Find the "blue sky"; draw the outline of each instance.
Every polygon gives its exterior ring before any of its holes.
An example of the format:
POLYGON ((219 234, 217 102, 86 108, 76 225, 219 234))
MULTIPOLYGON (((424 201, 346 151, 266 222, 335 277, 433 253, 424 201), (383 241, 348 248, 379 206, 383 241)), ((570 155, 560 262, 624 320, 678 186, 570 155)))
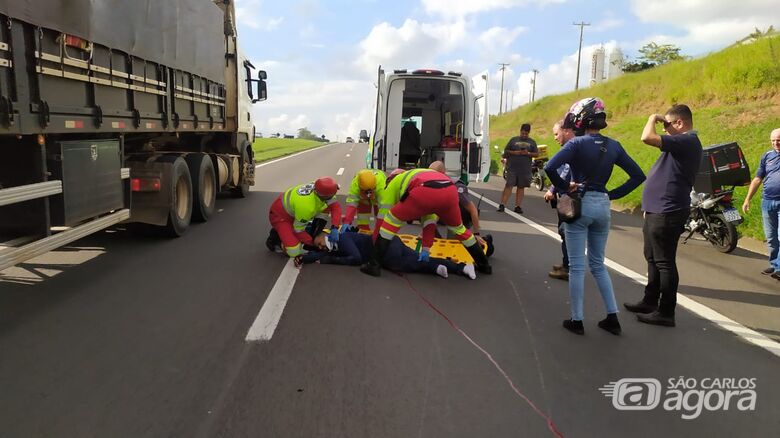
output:
POLYGON ((394 1, 352 0, 237 0, 239 37, 243 49, 256 65, 268 71, 269 100, 254 106, 258 129, 265 134, 273 132, 293 133, 304 125, 317 134, 323 133, 332 138, 356 137, 360 129, 372 129, 375 70, 380 63, 388 69, 430 67, 460 71, 473 75, 488 69, 491 74, 491 114, 498 111, 500 77, 497 62, 511 63, 505 74, 505 89, 511 93, 513 108, 529 101, 530 71, 538 68, 537 97, 573 90, 579 29, 572 22, 586 21, 592 25, 585 28, 580 84, 588 84, 590 77, 590 56, 594 48, 605 45, 607 52, 618 46, 624 54, 634 57, 638 48, 650 41, 677 44, 686 55, 696 56, 727 46, 754 29, 780 25, 780 12, 774 0, 654 0, 402 0, 394 1))

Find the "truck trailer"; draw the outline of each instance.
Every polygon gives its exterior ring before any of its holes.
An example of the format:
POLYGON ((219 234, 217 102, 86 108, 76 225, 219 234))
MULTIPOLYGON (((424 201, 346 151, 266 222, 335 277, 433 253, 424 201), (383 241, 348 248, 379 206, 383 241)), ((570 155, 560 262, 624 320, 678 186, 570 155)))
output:
POLYGON ((266 72, 256 69, 239 48, 233 0, 0 0, 0 233, 0 270, 4 269, 98 231, 123 222, 147 224, 175 237, 183 235, 192 221, 206 222, 214 212, 217 193, 226 192, 245 198, 254 182, 252 103, 267 99, 266 72))
POLYGON ((474 181, 486 181, 489 176, 490 165, 488 99, 488 71, 469 78, 458 72, 445 72, 433 69, 395 70, 388 76, 380 65, 378 70, 375 121, 373 135, 366 157, 366 165, 371 168, 377 168, 388 172, 397 168, 426 167, 436 160, 444 162, 447 174, 453 178, 474 181), (410 155, 403 153, 405 139, 402 130, 408 124, 414 124, 416 131, 415 148, 419 147, 419 154, 410 155))

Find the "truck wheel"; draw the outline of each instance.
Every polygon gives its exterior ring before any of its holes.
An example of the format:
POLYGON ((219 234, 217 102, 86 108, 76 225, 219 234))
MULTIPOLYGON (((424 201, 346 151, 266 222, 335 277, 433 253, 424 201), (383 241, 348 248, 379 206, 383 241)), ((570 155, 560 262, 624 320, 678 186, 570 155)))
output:
POLYGON ((215 211, 216 193, 216 176, 214 166, 210 157, 206 154, 190 154, 185 157, 191 177, 193 198, 192 207, 192 220, 199 222, 206 222, 215 211))
POLYGON ((190 225, 193 208, 193 188, 189 169, 185 160, 180 157, 176 157, 172 162, 172 169, 170 175, 170 180, 168 186, 171 191, 171 202, 169 206, 169 213, 168 222, 165 228, 166 233, 171 237, 179 237, 184 234, 190 225))
POLYGON ((242 149, 241 160, 241 174, 240 179, 239 186, 232 189, 231 190, 232 195, 237 198, 244 198, 248 196, 250 191, 250 187, 249 183, 246 179, 243 172, 245 165, 245 163, 249 163, 250 165, 254 165, 254 160, 250 155, 246 146, 242 149))

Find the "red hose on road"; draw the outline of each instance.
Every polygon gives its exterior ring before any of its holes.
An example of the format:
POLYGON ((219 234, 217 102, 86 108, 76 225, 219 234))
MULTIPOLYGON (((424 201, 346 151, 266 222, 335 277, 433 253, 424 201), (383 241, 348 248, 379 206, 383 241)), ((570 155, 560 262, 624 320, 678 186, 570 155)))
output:
POLYGON ((406 276, 399 273, 395 273, 404 279, 412 291, 429 307, 438 314, 455 330, 484 355, 493 365, 499 372, 507 382, 513 391, 521 398, 542 418, 546 421, 548 428, 555 437, 563 438, 563 435, 558 430, 551 417, 550 417, 542 411, 523 393, 519 390, 509 376, 495 360, 489 352, 488 352, 472 339, 447 316, 417 290, 406 276))

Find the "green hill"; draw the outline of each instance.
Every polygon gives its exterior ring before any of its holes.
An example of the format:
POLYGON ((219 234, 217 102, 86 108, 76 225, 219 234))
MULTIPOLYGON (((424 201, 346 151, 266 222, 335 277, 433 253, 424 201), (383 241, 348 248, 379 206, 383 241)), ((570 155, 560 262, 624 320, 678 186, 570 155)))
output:
MULTIPOLYGON (((699 59, 675 62, 638 73, 630 73, 611 81, 570 93, 546 97, 502 115, 491 117, 491 143, 499 146, 499 151, 492 150, 494 162, 510 137, 518 134, 520 125, 525 122, 533 124, 532 136, 540 144, 548 144, 551 156, 559 149, 551 133, 552 124, 563 116, 573 102, 581 98, 595 96, 602 98, 607 108, 609 127, 602 132, 620 142, 647 173, 660 153, 657 149, 644 145, 639 136, 650 113, 664 113, 672 104, 683 103, 690 106, 694 114, 694 124, 704 146, 736 140, 746 154, 753 176, 761 154, 770 148, 769 135, 771 130, 780 126, 780 37, 773 36, 745 45, 737 45, 699 59)), ((763 239, 759 192, 751 204, 752 210, 739 230, 742 234, 763 239)), ((627 208, 634 209, 641 205, 641 187, 619 202, 627 208)), ((614 187, 626 179, 626 174, 618 169, 609 184, 614 187)), ((734 203, 740 206, 746 194, 746 186, 737 190, 734 203)))

